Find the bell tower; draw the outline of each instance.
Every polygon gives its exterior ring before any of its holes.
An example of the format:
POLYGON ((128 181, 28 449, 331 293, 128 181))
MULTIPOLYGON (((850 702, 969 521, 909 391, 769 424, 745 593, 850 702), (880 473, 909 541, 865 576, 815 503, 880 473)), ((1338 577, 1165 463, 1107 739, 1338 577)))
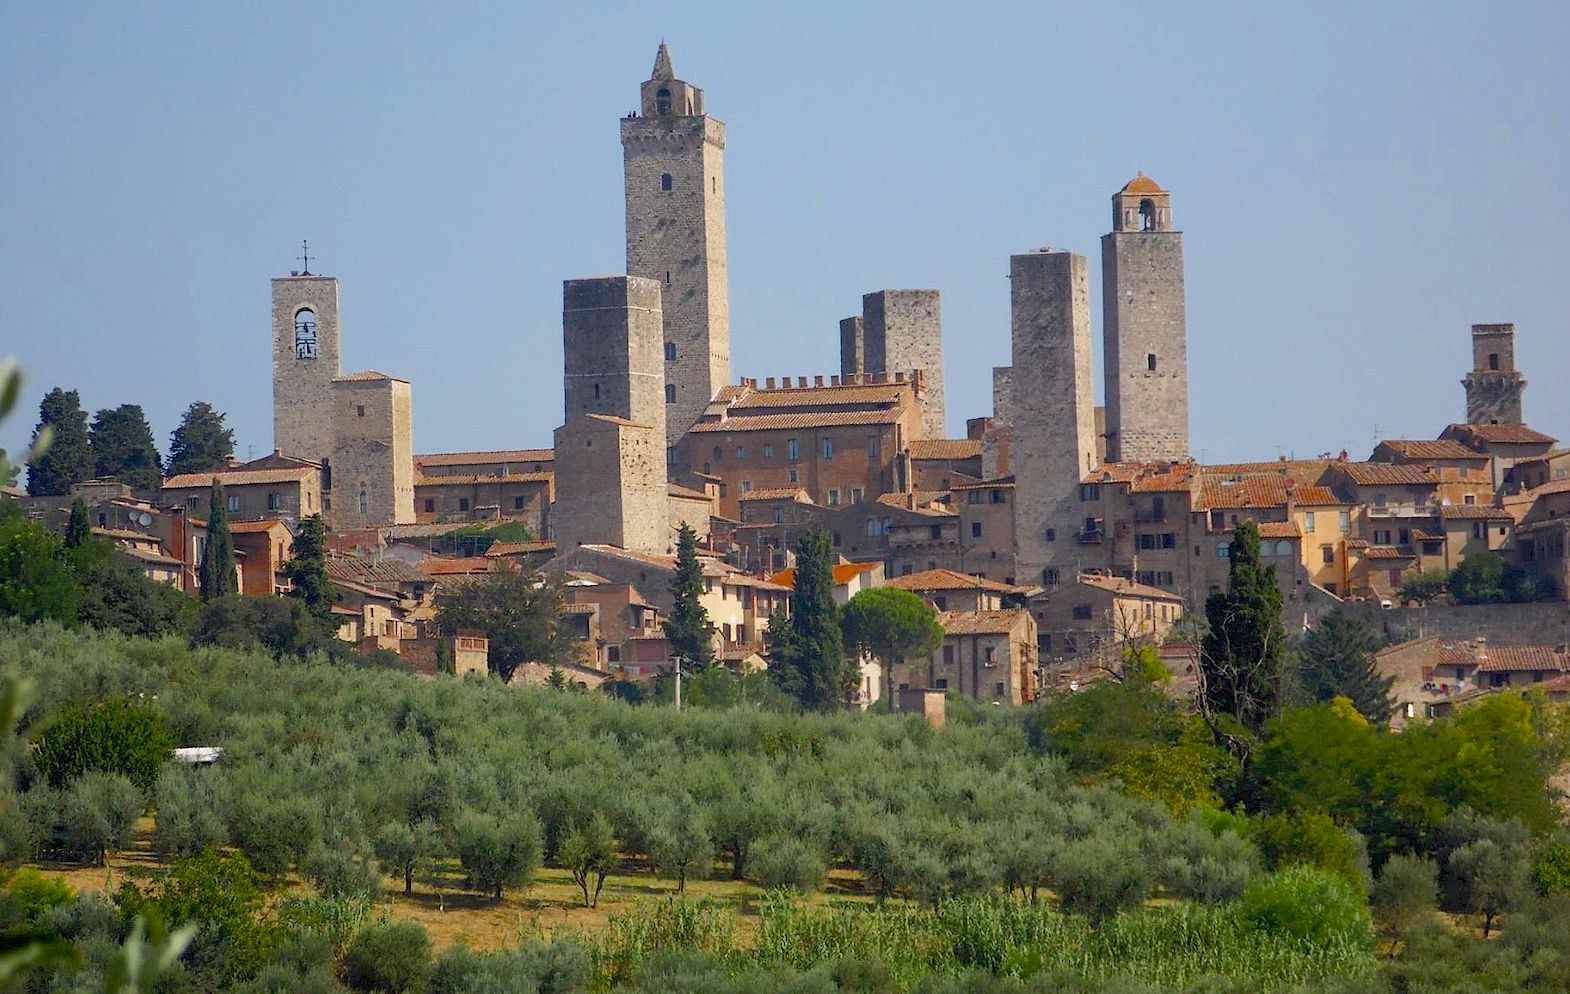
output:
POLYGON ((341 375, 338 279, 304 271, 272 280, 274 447, 285 454, 318 462, 328 459, 334 446, 333 382, 341 375))
POLYGON ((1514 361, 1514 324, 1472 325, 1474 367, 1462 381, 1466 394, 1467 424, 1522 424, 1522 402, 1526 379, 1516 368, 1514 361))
POLYGON ((1188 389, 1186 361, 1186 313, 1182 232, 1173 229, 1170 192, 1141 172, 1112 196, 1113 230, 1102 237, 1105 430, 1107 461, 1183 461, 1189 457, 1188 389))
POLYGON ((725 124, 705 114, 704 90, 676 78, 667 45, 660 43, 651 77, 640 85, 640 110, 622 119, 620 128, 624 154, 627 275, 659 281, 663 306, 662 345, 667 446, 675 445, 722 387, 730 382, 728 289, 723 168, 725 124))

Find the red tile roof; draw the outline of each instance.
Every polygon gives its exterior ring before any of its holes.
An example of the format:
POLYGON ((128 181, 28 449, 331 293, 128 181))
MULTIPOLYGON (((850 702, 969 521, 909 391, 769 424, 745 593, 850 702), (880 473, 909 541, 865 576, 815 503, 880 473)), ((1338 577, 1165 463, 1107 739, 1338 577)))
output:
POLYGON ((781 488, 762 488, 753 490, 743 494, 739 497, 739 501, 794 500, 808 497, 806 491, 799 487, 785 487, 781 488))
POLYGON ((230 521, 229 526, 230 531, 237 534, 268 532, 280 527, 287 531, 288 527, 281 519, 270 519, 243 521, 230 521))
POLYGON ((1485 461, 1488 457, 1453 439, 1442 438, 1433 440, 1391 439, 1383 440, 1380 445, 1388 448, 1403 458, 1423 460, 1432 459, 1485 461))
POLYGON ((1348 505, 1352 503, 1339 498, 1330 488, 1316 485, 1298 486, 1293 492, 1293 499, 1297 505, 1309 507, 1320 506, 1348 505))
MULTIPOLYGON (((833 581, 836 585, 847 584, 859 575, 877 569, 878 563, 851 563, 847 564, 837 564, 832 567, 832 575, 833 581)), ((768 578, 771 583, 793 588, 796 571, 795 567, 790 567, 776 573, 768 578)))
POLYGON ((334 382, 360 382, 387 381, 410 382, 404 378, 374 370, 365 370, 339 376, 335 378, 334 382))
POLYGON ((1077 579, 1078 583, 1124 596, 1130 596, 1178 601, 1182 599, 1178 594, 1149 585, 1139 583, 1128 578, 1095 574, 1080 574, 1077 579))
POLYGON ((557 544, 552 539, 544 541, 512 542, 495 542, 488 547, 485 553, 485 557, 497 557, 554 552, 557 544))
POLYGON ((1277 475, 1263 474, 1259 475, 1246 475, 1235 479, 1209 475, 1203 476, 1200 495, 1200 508, 1247 508, 1284 506, 1287 499, 1286 477, 1277 475))
POLYGON ((1433 486, 1437 481, 1432 471, 1423 467, 1412 465, 1362 462, 1347 462, 1337 467, 1355 484, 1361 486, 1433 486))
POLYGON ((1022 621, 1030 617, 1029 612, 1023 609, 965 612, 937 611, 937 619, 947 635, 1005 635, 1011 633, 1022 621))
POLYGON ((1296 523, 1290 522, 1262 522, 1257 525, 1261 538, 1283 539, 1301 538, 1301 533, 1296 523))
POLYGON ((787 414, 736 415, 720 420, 698 422, 689 430, 693 433, 734 432, 802 429, 843 426, 889 424, 897 422, 904 412, 901 408, 880 410, 837 412, 822 412, 787 414))
POLYGON ((723 388, 714 403, 727 403, 731 412, 762 408, 836 406, 903 405, 910 394, 911 384, 907 382, 878 384, 851 384, 799 387, 794 386, 771 389, 765 387, 734 385, 723 388))
POLYGON ((1570 671, 1570 655, 1549 646, 1513 646, 1473 643, 1441 643, 1435 659, 1435 665, 1466 666, 1476 664, 1479 672, 1546 671, 1570 671))
POLYGON ((429 557, 419 563, 420 572, 433 576, 489 573, 495 565, 495 560, 484 556, 447 558, 429 557))
POLYGON ((311 475, 320 473, 319 467, 311 466, 296 466, 271 469, 216 469, 199 473, 183 474, 166 478, 162 484, 164 490, 177 489, 206 488, 210 487, 212 479, 217 478, 225 487, 256 484, 269 484, 299 482, 311 475))
POLYGON ((1120 189, 1119 193, 1132 194, 1161 193, 1167 192, 1154 180, 1140 172, 1120 189))
POLYGON ((1405 560, 1416 559, 1414 555, 1402 552, 1398 549, 1386 546, 1369 546, 1363 552, 1364 557, 1368 559, 1393 560, 1405 560))
POLYGON ((1488 506, 1464 505, 1444 505, 1439 508, 1441 519, 1446 520, 1496 520, 1513 521, 1514 517, 1507 510, 1488 506))
POLYGON ((1453 424, 1446 430, 1466 433, 1486 443, 1507 444, 1554 444, 1557 439, 1524 425, 1500 424, 1453 424))
POLYGON ((414 463, 419 466, 475 465, 493 463, 522 462, 548 462, 554 460, 554 450, 549 448, 539 449, 509 450, 490 450, 467 452, 434 453, 414 456, 414 463))
POLYGON ((958 460, 980 457, 982 450, 982 441, 978 439, 922 439, 909 442, 908 448, 910 457, 915 460, 958 460))
POLYGON ((888 582, 890 586, 912 591, 957 590, 982 590, 1000 593, 1015 593, 1019 588, 983 578, 971 576, 947 569, 939 568, 892 578, 888 582))
POLYGON ((554 473, 546 471, 539 472, 513 473, 504 477, 491 474, 460 474, 428 475, 420 472, 417 466, 414 481, 414 487, 433 487, 458 485, 469 486, 480 484, 535 483, 548 482, 554 480, 554 473))

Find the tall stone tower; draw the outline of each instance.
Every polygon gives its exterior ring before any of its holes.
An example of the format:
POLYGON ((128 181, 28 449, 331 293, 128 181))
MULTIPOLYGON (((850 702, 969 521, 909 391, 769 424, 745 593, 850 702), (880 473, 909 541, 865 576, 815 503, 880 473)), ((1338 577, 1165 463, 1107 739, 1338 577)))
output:
POLYGON ((641 85, 641 112, 621 120, 625 181, 627 274, 661 282, 663 309, 663 363, 667 444, 673 446, 702 413, 710 400, 730 381, 730 345, 723 167, 725 124, 704 114, 704 91, 675 77, 667 46, 661 42, 651 78, 641 85))
POLYGON ((1509 324, 1472 325, 1473 368, 1462 381, 1466 391, 1466 424, 1519 424, 1523 423, 1522 402, 1526 381, 1514 365, 1514 324, 1509 324))
POLYGON ((886 289, 863 295, 862 323, 865 371, 875 373, 909 373, 914 370, 922 371, 925 388, 922 422, 923 435, 927 438, 946 438, 942 350, 940 293, 932 289, 886 289))
POLYGON ((338 378, 333 384, 334 438, 330 453, 331 485, 331 525, 336 529, 354 529, 415 522, 411 387, 408 380, 375 371, 362 371, 338 378))
POLYGON ((1081 541, 1095 541, 1095 528, 1086 528, 1079 497, 1082 476, 1092 469, 1096 450, 1090 338, 1088 267, 1085 257, 1065 251, 1047 249, 1011 257, 1012 367, 1016 374, 1028 370, 1029 376, 1014 375, 1008 392, 1012 434, 1009 462, 1016 482, 1015 527, 1017 556, 1016 575, 1024 583, 1070 582, 1080 558, 1081 541))
POLYGON ((865 372, 865 346, 863 318, 857 315, 842 319, 839 323, 840 339, 840 372, 844 375, 854 376, 865 372))
POLYGON ((1173 229, 1169 192, 1141 172, 1113 196, 1113 230, 1102 238, 1106 458, 1110 461, 1183 461, 1189 457, 1189 438, 1185 300, 1182 233, 1173 229))
POLYGON ((558 552, 565 553, 580 544, 604 544, 649 554, 665 554, 669 545, 668 492, 666 468, 666 408, 663 396, 661 286, 656 280, 628 276, 564 281, 565 424, 555 431, 555 496, 552 521, 558 552))
POLYGON ((337 278, 304 274, 272 279, 274 446, 286 454, 315 461, 328 460, 334 443, 333 381, 340 376, 339 292, 337 278))

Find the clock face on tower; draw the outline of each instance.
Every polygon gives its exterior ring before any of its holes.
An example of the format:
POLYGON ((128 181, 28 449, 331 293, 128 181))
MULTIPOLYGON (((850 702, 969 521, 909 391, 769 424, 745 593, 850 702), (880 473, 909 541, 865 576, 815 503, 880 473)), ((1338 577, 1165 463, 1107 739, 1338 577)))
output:
POLYGON ((313 312, 309 310, 302 310, 295 317, 295 346, 297 359, 304 360, 313 360, 317 358, 316 318, 313 312))

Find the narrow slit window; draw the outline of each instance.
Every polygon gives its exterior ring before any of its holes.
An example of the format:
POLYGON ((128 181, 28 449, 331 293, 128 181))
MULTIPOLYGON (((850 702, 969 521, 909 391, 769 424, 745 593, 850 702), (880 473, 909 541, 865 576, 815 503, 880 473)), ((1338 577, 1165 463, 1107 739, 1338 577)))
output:
POLYGON ((1147 370, 1153 372, 1157 370, 1157 358, 1155 353, 1149 353, 1147 356, 1147 370))

